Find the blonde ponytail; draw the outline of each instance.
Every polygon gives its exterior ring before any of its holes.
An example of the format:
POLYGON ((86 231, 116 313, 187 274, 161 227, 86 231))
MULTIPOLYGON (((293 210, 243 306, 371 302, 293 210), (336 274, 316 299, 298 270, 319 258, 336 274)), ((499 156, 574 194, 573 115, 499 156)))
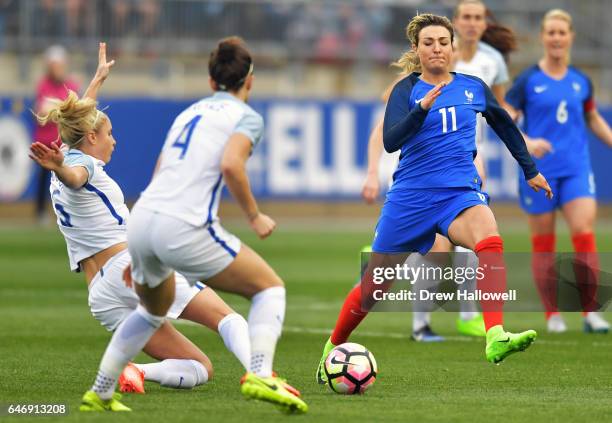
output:
POLYGON ((49 123, 54 123, 58 125, 59 134, 60 140, 71 148, 75 148, 84 140, 85 136, 88 132, 97 132, 108 117, 104 112, 97 110, 97 103, 95 100, 88 98, 79 99, 78 95, 73 91, 69 91, 67 98, 64 100, 51 100, 54 104, 46 115, 35 114, 37 120, 39 125, 43 126, 49 123))

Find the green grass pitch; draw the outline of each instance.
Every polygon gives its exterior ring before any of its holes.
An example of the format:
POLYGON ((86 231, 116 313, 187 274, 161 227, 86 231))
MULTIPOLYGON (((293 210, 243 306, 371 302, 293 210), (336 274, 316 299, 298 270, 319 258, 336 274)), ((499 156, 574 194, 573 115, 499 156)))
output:
MULTIPOLYGON (((267 404, 243 400, 237 388, 242 369, 215 333, 190 324, 178 327, 210 356, 216 371, 215 380, 191 391, 174 391, 148 382, 146 396, 128 395, 124 402, 135 410, 129 415, 112 416, 114 421, 144 422, 167 421, 271 422, 289 419, 312 422, 351 421, 446 422, 609 421, 612 415, 612 335, 583 335, 579 314, 567 315, 570 332, 556 336, 546 335, 542 314, 517 313, 507 315, 506 326, 510 329, 534 328, 541 333, 537 343, 526 353, 515 355, 498 367, 485 362, 483 341, 457 337, 453 329, 456 313, 436 313, 433 318, 435 328, 450 339, 442 344, 419 344, 409 341, 410 315, 403 313, 376 313, 368 317, 351 339, 371 349, 379 363, 379 379, 364 396, 341 397, 314 382, 314 372, 322 347, 348 289, 356 282, 359 249, 370 240, 369 228, 358 231, 335 229, 328 231, 318 228, 281 227, 269 240, 259 241, 243 228, 234 232, 263 255, 284 279, 288 289, 288 306, 284 333, 277 352, 275 368, 300 390, 311 409, 305 416, 286 417, 267 404)), ((109 415, 82 415, 77 410, 81 395, 91 385, 98 363, 110 335, 88 314, 86 285, 81 276, 69 273, 64 242, 56 229, 0 228, 0 403, 68 403, 70 415, 55 420, 78 421, 109 421, 109 415)), ((508 250, 528 251, 528 237, 521 229, 503 231, 508 250)), ((612 230, 599 231, 600 250, 612 252, 612 230)), ((237 310, 246 314, 247 302, 233 296, 223 296, 237 310)), ((14 417, 5 421, 48 421, 40 418, 14 417)), ((570 249, 566 234, 561 237, 561 249, 570 249)))

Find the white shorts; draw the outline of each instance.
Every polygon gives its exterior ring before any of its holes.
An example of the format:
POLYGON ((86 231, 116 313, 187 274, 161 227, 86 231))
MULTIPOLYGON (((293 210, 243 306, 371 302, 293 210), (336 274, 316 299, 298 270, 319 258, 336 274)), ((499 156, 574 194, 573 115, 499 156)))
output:
MULTIPOLYGON (((117 327, 139 304, 139 298, 133 289, 126 286, 123 280, 123 271, 130 263, 131 258, 128 250, 124 250, 114 256, 103 266, 90 283, 88 301, 92 315, 109 331, 114 331, 117 327)), ((175 320, 180 316, 187 305, 206 285, 199 283, 192 287, 182 275, 176 273, 176 288, 175 299, 168 312, 167 317, 175 320)))
POLYGON ((241 242, 237 237, 228 232, 217 222, 204 226, 194 226, 182 220, 136 206, 132 211, 127 230, 128 246, 132 259, 132 277, 134 281, 154 288, 167 278, 173 270, 179 272, 192 284, 199 280, 206 280, 219 273, 230 265, 240 250, 241 242))

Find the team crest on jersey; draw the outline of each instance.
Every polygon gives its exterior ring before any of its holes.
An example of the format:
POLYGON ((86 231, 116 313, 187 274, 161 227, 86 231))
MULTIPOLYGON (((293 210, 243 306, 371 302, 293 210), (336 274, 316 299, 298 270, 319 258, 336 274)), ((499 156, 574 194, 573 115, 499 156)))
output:
POLYGON ((580 92, 581 88, 580 84, 576 82, 573 82, 572 85, 573 88, 576 93, 580 92))
POLYGON ((474 93, 471 92, 466 89, 464 92, 464 93, 466 97, 466 103, 468 104, 472 104, 474 96, 474 93))

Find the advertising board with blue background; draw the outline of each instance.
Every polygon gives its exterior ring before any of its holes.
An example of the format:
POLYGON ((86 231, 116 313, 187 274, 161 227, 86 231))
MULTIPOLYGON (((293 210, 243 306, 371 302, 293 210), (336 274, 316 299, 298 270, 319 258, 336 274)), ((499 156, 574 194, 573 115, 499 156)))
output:
MULTIPOLYGON (((381 103, 346 100, 331 101, 282 99, 258 99, 251 102, 252 106, 263 115, 266 126, 264 139, 255 150, 248 165, 253 191, 258 198, 296 200, 323 200, 330 201, 358 199, 366 170, 368 137, 374 124, 384 111, 381 103)), ((127 199, 135 200, 148 182, 167 131, 176 115, 193 101, 143 98, 116 99, 103 98, 100 103, 111 118, 117 145, 111 162, 106 169, 122 188, 127 199)), ((0 201, 19 201, 32 199, 37 168, 27 156, 33 125, 30 99, 2 98, 0 104, 0 201)), ((487 190, 494 201, 516 201, 518 168, 501 142, 490 130, 488 139, 483 146, 488 173, 487 190)), ((590 147, 598 199, 605 203, 612 203, 612 184, 606 183, 612 176, 612 150, 591 136, 590 147)), ((381 180, 388 179, 392 173, 396 158, 386 157, 381 165, 381 180)), ((607 121, 612 121, 612 107, 599 107, 607 121)))

